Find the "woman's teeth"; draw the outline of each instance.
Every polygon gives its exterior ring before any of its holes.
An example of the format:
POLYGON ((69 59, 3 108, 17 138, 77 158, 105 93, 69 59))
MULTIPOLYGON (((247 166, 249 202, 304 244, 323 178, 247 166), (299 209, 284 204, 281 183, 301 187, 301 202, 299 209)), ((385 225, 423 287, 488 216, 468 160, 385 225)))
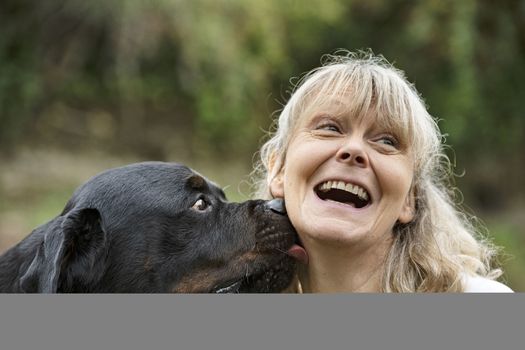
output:
POLYGON ((356 185, 342 181, 327 181, 319 185, 319 190, 325 192, 329 191, 331 189, 336 189, 343 190, 358 196, 361 199, 368 202, 369 196, 365 189, 357 185, 356 185))

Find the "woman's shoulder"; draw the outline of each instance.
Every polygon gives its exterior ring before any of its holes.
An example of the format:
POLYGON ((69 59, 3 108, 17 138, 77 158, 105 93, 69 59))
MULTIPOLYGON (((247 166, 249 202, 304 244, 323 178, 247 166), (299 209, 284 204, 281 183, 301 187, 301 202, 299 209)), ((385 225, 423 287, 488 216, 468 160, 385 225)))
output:
POLYGON ((464 276, 465 293, 513 293, 513 290, 504 284, 497 281, 492 280, 479 276, 464 276))

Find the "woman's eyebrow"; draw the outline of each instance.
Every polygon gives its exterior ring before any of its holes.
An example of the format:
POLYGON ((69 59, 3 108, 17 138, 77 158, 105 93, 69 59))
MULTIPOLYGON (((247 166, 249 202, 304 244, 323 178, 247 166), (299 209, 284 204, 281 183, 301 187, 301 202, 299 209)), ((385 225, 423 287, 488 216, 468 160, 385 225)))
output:
POLYGON ((342 122, 344 118, 342 117, 341 113, 322 112, 318 112, 314 114, 314 115, 310 120, 307 125, 310 126, 314 125, 324 120, 335 120, 339 122, 342 122))

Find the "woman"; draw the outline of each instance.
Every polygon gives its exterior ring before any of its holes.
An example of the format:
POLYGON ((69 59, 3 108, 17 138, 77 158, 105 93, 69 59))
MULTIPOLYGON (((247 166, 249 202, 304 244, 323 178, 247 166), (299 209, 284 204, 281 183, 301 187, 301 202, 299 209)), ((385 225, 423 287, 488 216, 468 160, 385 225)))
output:
POLYGON ((494 280, 502 273, 490 265, 496 250, 481 239, 469 218, 455 207, 447 180, 450 164, 443 151, 441 134, 435 121, 428 113, 415 88, 409 84, 401 71, 395 69, 382 58, 360 53, 340 52, 333 56, 326 56, 322 66, 305 75, 280 114, 276 130, 262 148, 260 154, 258 194, 265 197, 284 198, 288 214, 299 235, 304 251, 296 249, 290 252, 302 262, 298 271, 299 291, 307 292, 512 292, 508 287, 494 280))

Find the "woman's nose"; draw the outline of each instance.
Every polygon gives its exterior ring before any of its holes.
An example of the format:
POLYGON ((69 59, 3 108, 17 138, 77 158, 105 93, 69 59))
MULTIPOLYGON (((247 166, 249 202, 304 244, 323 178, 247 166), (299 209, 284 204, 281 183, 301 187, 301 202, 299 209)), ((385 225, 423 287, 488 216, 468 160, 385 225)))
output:
POLYGON ((347 140, 342 144, 337 153, 336 156, 337 161, 346 163, 362 167, 368 167, 368 157, 364 149, 363 141, 357 140, 352 138, 347 140))

